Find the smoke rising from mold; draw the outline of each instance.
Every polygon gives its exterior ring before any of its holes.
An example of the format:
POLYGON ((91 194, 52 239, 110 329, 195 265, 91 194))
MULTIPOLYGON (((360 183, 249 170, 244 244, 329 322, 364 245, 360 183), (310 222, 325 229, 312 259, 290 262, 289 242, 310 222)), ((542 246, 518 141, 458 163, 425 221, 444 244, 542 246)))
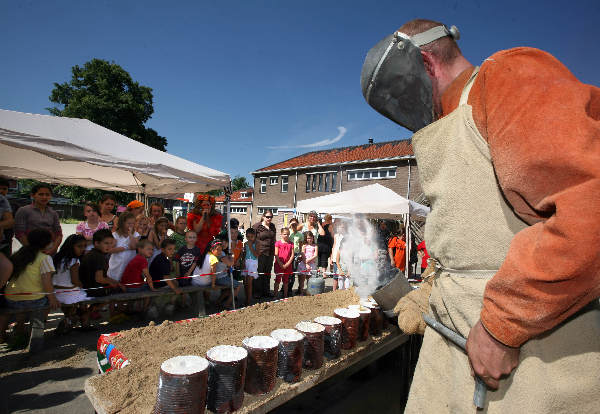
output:
POLYGON ((340 261, 345 272, 349 273, 358 295, 364 299, 391 281, 398 273, 398 269, 391 267, 387 249, 380 248, 376 226, 361 215, 354 215, 349 219, 336 219, 334 230, 336 234, 342 234, 343 238, 340 250, 340 261))

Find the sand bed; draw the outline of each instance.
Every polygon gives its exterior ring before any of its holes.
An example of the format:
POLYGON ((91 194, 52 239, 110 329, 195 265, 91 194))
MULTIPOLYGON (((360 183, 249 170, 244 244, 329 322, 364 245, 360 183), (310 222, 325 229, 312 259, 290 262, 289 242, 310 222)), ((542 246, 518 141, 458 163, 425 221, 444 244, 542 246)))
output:
POLYGON ((334 309, 358 303, 359 297, 351 290, 342 290, 311 297, 294 297, 285 302, 267 303, 260 304, 231 313, 184 323, 176 323, 166 322, 160 325, 137 328, 122 332, 122 335, 114 339, 113 344, 132 362, 129 366, 89 380, 96 391, 96 396, 108 406, 110 402, 109 412, 134 413, 150 413, 155 402, 159 369, 163 361, 178 355, 196 355, 204 357, 207 350, 217 345, 232 345, 241 346, 244 338, 256 335, 268 335, 276 328, 293 328, 299 321, 309 321, 318 316, 332 315, 334 309))

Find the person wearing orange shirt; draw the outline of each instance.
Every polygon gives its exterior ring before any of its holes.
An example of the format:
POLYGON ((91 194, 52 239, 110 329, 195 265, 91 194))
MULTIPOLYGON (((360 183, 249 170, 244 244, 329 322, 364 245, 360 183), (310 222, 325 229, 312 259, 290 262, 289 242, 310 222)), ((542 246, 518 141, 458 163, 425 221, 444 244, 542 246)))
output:
POLYGON ((395 267, 399 269, 403 272, 405 271, 406 263, 406 245, 404 232, 401 230, 400 232, 389 239, 388 244, 388 252, 390 259, 391 266, 395 267))
POLYGON ((598 407, 600 360, 600 271, 600 219, 600 88, 581 83, 560 61, 542 50, 522 47, 496 52, 476 68, 464 58, 456 42, 460 36, 457 28, 418 18, 405 24, 370 50, 366 58, 361 77, 362 92, 370 106, 391 120, 415 132, 412 141, 424 194, 432 202, 424 233, 431 260, 435 261, 435 278, 429 289, 428 311, 434 318, 467 338, 467 355, 432 329, 426 330, 406 409, 407 413, 473 411, 474 372, 490 387, 485 405, 487 413, 528 412, 596 412, 598 407))

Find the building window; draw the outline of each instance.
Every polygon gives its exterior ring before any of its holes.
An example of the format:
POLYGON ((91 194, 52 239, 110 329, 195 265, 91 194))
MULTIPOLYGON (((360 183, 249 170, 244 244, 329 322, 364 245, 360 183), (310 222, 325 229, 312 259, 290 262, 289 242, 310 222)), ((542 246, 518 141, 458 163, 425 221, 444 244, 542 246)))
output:
POLYGON ((242 214, 246 214, 247 212, 247 207, 230 207, 230 209, 231 213, 242 214))
POLYGON ((370 169, 360 170, 352 170, 347 172, 348 181, 359 180, 387 179, 396 177, 396 168, 391 169, 388 167, 385 168, 370 169))
POLYGON ((329 181, 330 174, 325 174, 324 181, 324 190, 325 192, 329 192, 329 188, 330 180, 329 181))
POLYGON ((247 192, 240 192, 240 198, 248 198, 247 192))
POLYGON ((306 191, 308 194, 311 190, 311 178, 312 176, 307 174, 306 185, 306 191))
POLYGON ((267 185, 267 179, 265 178, 260 178, 260 193, 266 193, 267 185))
POLYGON ((270 179, 270 185, 277 185, 278 181, 278 177, 269 177, 270 179))
POLYGON ((312 190, 314 193, 317 189, 317 176, 315 175, 313 175, 312 182, 312 190))
POLYGON ((281 192, 284 193, 288 192, 288 181, 289 177, 287 176, 282 176, 281 179, 281 192))
POLYGON ((318 192, 322 192, 323 178, 323 174, 319 174, 318 177, 318 192))
POLYGON ((265 212, 265 211, 269 211, 275 216, 279 215, 278 214, 278 208, 276 207, 258 207, 258 213, 261 217, 265 212))
POLYGON ((332 174, 331 181, 331 192, 335 192, 336 191, 337 183, 337 172, 333 172, 332 174))

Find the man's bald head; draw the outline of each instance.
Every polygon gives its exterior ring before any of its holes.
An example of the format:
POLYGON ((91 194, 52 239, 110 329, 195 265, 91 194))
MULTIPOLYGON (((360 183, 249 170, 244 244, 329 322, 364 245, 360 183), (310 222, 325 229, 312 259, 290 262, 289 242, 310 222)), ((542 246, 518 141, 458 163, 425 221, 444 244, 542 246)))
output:
MULTIPOLYGON (((445 36, 425 45, 421 46, 420 49, 430 53, 437 57, 442 64, 450 64, 458 57, 462 55, 461 51, 456 42, 451 36, 445 36)), ((439 26, 443 26, 443 23, 438 22, 426 19, 414 19, 401 26, 398 30, 399 31, 409 36, 413 36, 417 34, 422 33, 432 28, 439 26)))

